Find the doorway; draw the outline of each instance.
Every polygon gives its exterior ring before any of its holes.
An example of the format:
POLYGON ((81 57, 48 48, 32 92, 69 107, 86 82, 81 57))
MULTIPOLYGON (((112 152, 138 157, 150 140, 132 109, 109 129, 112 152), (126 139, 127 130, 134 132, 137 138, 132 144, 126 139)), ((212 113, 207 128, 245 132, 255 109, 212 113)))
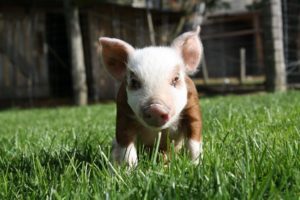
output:
POLYGON ((70 97, 71 99, 73 93, 72 90, 72 82, 70 56, 70 50, 69 50, 67 34, 65 18, 63 13, 47 13, 46 16, 46 38, 48 46, 48 68, 50 89, 52 97, 61 98, 65 98, 70 97))

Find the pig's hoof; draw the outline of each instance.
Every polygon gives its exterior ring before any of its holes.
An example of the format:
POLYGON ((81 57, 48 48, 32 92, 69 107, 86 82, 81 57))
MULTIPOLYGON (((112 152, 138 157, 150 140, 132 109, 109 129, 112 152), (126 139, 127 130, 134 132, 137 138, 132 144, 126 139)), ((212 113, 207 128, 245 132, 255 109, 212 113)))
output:
POLYGON ((137 166, 138 162, 137 153, 136 149, 133 143, 130 144, 126 147, 122 147, 118 144, 116 140, 113 141, 112 150, 112 158, 113 162, 119 165, 125 164, 129 166, 129 168, 133 168, 137 166))

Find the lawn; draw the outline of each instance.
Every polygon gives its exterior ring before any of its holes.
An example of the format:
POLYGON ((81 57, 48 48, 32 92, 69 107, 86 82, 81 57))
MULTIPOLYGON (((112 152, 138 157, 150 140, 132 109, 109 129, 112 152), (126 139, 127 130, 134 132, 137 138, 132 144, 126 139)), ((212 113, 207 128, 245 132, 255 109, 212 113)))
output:
POLYGON ((185 151, 177 155, 167 164, 150 158, 142 152, 139 156, 139 164, 137 168, 130 171, 125 167, 111 169, 109 161, 111 141, 114 135, 116 109, 114 104, 96 105, 84 107, 66 107, 55 109, 37 109, 23 110, 15 109, 0 112, 0 199, 155 199, 281 199, 299 199, 300 193, 300 92, 292 91, 285 93, 203 98, 200 102, 203 113, 204 157, 201 165, 196 166, 190 165, 185 151))

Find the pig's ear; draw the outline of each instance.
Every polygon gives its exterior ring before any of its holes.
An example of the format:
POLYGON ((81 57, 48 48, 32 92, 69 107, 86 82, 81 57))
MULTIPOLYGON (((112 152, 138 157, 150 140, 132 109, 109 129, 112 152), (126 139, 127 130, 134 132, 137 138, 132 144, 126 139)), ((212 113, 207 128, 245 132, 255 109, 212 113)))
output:
POLYGON ((174 40, 171 46, 177 50, 181 55, 183 59, 186 69, 187 73, 192 74, 196 72, 202 56, 203 47, 201 42, 199 38, 200 29, 199 25, 195 31, 187 32, 181 35, 174 40))
POLYGON ((134 49, 132 46, 125 42, 121 40, 112 38, 102 37, 98 39, 102 47, 102 55, 103 61, 107 70, 113 77, 119 81, 122 81, 125 76, 126 72, 126 67, 128 60, 129 55, 133 53, 134 49))

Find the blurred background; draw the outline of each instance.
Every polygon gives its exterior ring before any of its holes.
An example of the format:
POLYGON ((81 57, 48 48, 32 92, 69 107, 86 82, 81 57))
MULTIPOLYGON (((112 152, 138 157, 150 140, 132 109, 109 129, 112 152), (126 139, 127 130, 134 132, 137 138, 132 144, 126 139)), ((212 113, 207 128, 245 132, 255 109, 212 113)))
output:
POLYGON ((100 56, 101 48, 98 43, 98 38, 102 36, 115 37, 126 41, 136 47, 142 47, 150 45, 169 45, 177 35, 201 25, 200 37, 204 45, 204 54, 200 69, 193 79, 201 93, 212 94, 240 93, 258 91, 283 91, 290 88, 300 88, 300 0, 144 0, 20 0, 0 0, 0 108, 20 106, 46 106, 72 104, 81 105, 114 99, 119 85, 106 73, 100 56))

